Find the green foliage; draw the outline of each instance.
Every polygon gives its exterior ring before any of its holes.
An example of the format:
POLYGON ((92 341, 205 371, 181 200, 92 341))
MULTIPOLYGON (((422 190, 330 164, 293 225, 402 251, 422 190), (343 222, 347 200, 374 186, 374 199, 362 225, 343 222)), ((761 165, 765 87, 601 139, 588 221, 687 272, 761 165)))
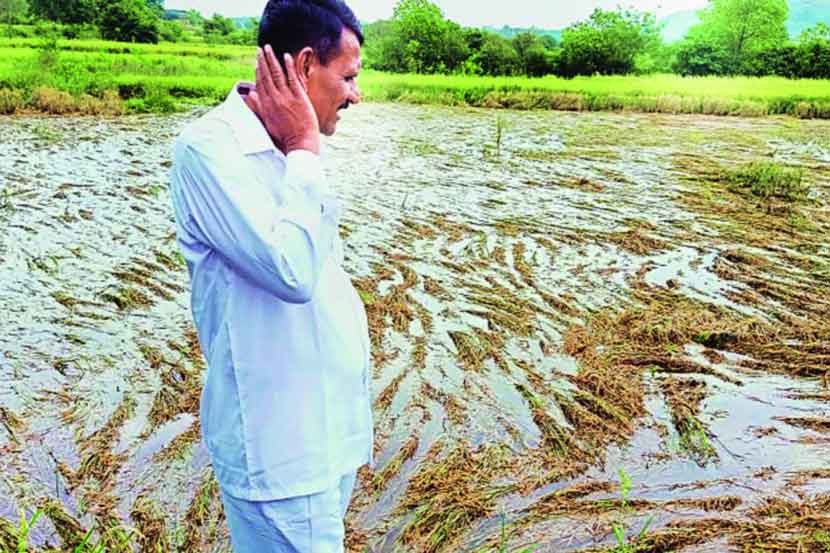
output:
POLYGON ((218 14, 214 14, 212 18, 204 20, 203 24, 203 28, 206 35, 228 36, 235 31, 236 27, 232 19, 222 16, 218 14))
MULTIPOLYGON (((533 78, 518 76, 434 75, 392 74, 367 70, 361 74, 359 82, 365 99, 372 101, 387 101, 527 109, 558 109, 588 111, 625 109, 634 111, 750 115, 790 114, 801 117, 830 118, 830 88, 827 81, 774 78, 683 78, 671 75, 657 75, 646 77, 616 76, 577 77, 569 80, 555 77, 533 78)), ((254 48, 247 46, 215 45, 184 43, 141 44, 94 40, 57 40, 55 47, 41 38, 0 39, 0 86, 7 101, 15 109, 46 109, 31 105, 32 92, 42 87, 70 93, 77 103, 86 95, 104 102, 107 91, 112 91, 107 112, 115 111, 119 100, 131 111, 166 111, 176 106, 217 103, 223 100, 235 81, 253 79, 254 48), (57 55, 47 69, 40 60, 46 51, 57 55)), ((479 38, 501 44, 517 61, 518 55, 507 39, 483 32, 479 38)))
POLYGON ((480 66, 482 73, 490 75, 512 75, 517 73, 520 65, 520 57, 509 41, 501 36, 487 32, 484 37, 480 50, 473 56, 472 60, 480 66))
POLYGON ((635 538, 629 544, 626 537, 627 533, 626 524, 624 518, 632 513, 631 509, 628 502, 633 487, 633 483, 630 477, 621 467, 618 471, 618 475, 620 479, 620 493, 621 497, 620 512, 620 516, 617 522, 612 525, 612 530, 618 545, 613 549, 613 553, 635 553, 638 549, 636 544, 645 536, 654 519, 652 514, 644 521, 643 525, 635 538))
POLYGON ((41 36, 38 42, 37 47, 39 53, 38 58, 38 62, 41 70, 46 71, 50 70, 57 62, 59 57, 58 40, 58 35, 54 32, 45 31, 41 36))
POLYGON ((699 12, 700 23, 691 28, 686 39, 693 45, 708 45, 725 57, 725 67, 721 70, 726 73, 738 73, 747 57, 762 51, 783 46, 788 39, 786 24, 789 12, 786 0, 711 0, 707 7, 699 12))
POLYGON ((165 0, 145 0, 149 8, 153 11, 160 17, 164 14, 164 4, 165 0))
POLYGON ((6 23, 8 26, 20 21, 27 13, 29 8, 27 0, 0 0, 0 22, 6 23))
POLYGON ((723 75, 729 71, 730 63, 727 51, 711 42, 697 41, 688 38, 679 45, 673 69, 676 73, 687 76, 723 75))
POLYGON ((100 27, 102 35, 105 39, 128 42, 157 43, 159 39, 159 15, 143 0, 119 0, 106 6, 101 15, 100 27))
POLYGON ((626 74, 632 72, 635 66, 635 58, 640 54, 659 47, 661 41, 658 27, 654 15, 630 10, 605 11, 598 8, 592 14, 588 20, 575 24, 564 31, 562 38, 562 52, 559 61, 559 74, 565 76, 604 74, 626 74))
POLYGON ((96 0, 29 0, 30 9, 33 14, 41 18, 62 23, 77 24, 86 23, 95 21, 98 8, 98 4, 96 0))
POLYGON ((376 55, 372 57, 374 68, 398 72, 430 73, 451 72, 459 69, 468 57, 469 51, 461 27, 456 23, 446 20, 439 7, 428 0, 400 0, 395 7, 391 25, 384 28, 386 32, 379 42, 376 55))
POLYGON ((32 527, 34 526, 42 515, 42 511, 39 510, 33 514, 31 519, 27 519, 25 513, 21 512, 20 517, 20 523, 16 532, 18 540, 17 549, 17 553, 26 553, 28 544, 28 537, 32 527))
POLYGON ((525 74, 531 76, 540 76, 552 73, 555 66, 556 55, 553 49, 556 45, 556 39, 548 36, 540 36, 530 31, 518 32, 509 39, 498 34, 478 29, 463 29, 454 22, 446 20, 439 8, 428 0, 399 0, 392 20, 373 23, 365 27, 366 42, 365 53, 367 67, 380 70, 403 73, 453 73, 499 75, 525 74))
POLYGON ((554 62, 556 57, 551 48, 547 47, 552 43, 544 40, 537 34, 530 32, 524 32, 519 34, 513 39, 512 44, 518 55, 520 66, 520 72, 531 77, 536 76, 543 76, 554 72, 554 62))
POLYGON ((803 32, 799 39, 799 43, 796 49, 797 55, 798 71, 795 76, 806 78, 826 79, 830 78, 830 25, 820 23, 815 26, 803 32))
MULTIPOLYGON (((664 46, 654 15, 621 8, 611 11, 596 9, 589 18, 570 27, 563 32, 513 28, 466 29, 445 18, 440 8, 430 0, 398 0, 392 19, 365 25, 364 64, 367 68, 399 73, 455 74, 503 76, 524 75, 533 77, 553 74, 570 78, 577 75, 652 74, 675 72, 685 76, 724 75, 781 76, 789 78, 830 78, 830 28, 821 23, 803 33, 798 42, 787 43, 787 0, 712 0, 699 14, 700 23, 692 27, 683 42, 664 46)), ((258 21, 227 18, 217 14, 207 20, 196 11, 163 10, 164 0, 0 0, 0 33, 11 38, 43 36, 43 21, 50 21, 64 38, 81 39, 106 38, 130 42, 193 42, 213 44, 256 45, 258 21), (27 1, 31 17, 25 17, 27 1), (171 19, 160 22, 161 15, 171 19)), ((811 115, 824 113, 824 108, 814 109, 810 99, 801 99, 786 110, 811 115)))
POLYGON ((179 42, 183 40, 184 36, 184 27, 176 21, 168 20, 163 20, 159 22, 158 30, 159 28, 159 38, 161 41, 172 42, 179 42))
POLYGON ((676 61, 677 57, 678 48, 676 44, 659 44, 648 49, 636 55, 635 59, 634 72, 639 75, 660 74, 672 73, 672 68, 676 61))
POLYGON ((776 199, 791 202, 803 200, 809 195, 810 188, 803 180, 803 170, 799 168, 786 168, 775 162, 765 161, 763 162, 754 162, 729 172, 727 176, 731 189, 741 191, 747 190, 753 195, 763 200, 776 199))

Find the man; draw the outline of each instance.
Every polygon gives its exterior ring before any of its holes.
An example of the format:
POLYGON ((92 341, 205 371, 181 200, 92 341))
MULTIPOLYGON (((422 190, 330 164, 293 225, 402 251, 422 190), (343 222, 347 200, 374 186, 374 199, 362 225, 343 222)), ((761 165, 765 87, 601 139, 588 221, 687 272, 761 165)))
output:
POLYGON ((324 180, 319 160, 320 134, 334 134, 340 111, 361 100, 355 81, 360 68, 361 27, 350 9, 340 0, 269 0, 259 30, 256 85, 237 83, 223 104, 187 127, 175 143, 171 185, 178 240, 190 271, 193 314, 208 367, 201 405, 202 432, 220 487, 234 550, 239 553, 343 551, 344 519, 358 468, 371 460, 372 428, 368 381, 369 348, 368 327, 364 308, 342 266, 342 246, 338 234, 339 205, 324 180))

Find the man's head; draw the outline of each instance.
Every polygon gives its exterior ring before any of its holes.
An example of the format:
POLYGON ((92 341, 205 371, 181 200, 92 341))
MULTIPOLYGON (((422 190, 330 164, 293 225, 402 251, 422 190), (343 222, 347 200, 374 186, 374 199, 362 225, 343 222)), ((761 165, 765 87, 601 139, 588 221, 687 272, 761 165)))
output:
POLYGON ((351 10, 342 0, 268 0, 260 24, 258 39, 260 48, 269 43, 279 59, 287 52, 295 58, 296 66, 316 112, 322 135, 333 135, 339 116, 338 111, 360 101, 360 94, 356 84, 356 77, 361 68, 360 51, 363 41, 361 26, 351 10))

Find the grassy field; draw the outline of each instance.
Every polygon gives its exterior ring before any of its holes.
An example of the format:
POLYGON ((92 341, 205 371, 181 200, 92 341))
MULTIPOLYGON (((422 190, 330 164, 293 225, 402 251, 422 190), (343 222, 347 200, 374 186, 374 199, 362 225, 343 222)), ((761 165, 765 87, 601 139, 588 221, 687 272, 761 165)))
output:
MULTIPOLYGON (((236 80, 253 78, 253 49, 248 47, 181 44, 142 45, 102 41, 30 39, 0 39, 0 113, 39 111, 51 113, 85 112, 94 114, 132 112, 170 112, 192 104, 211 104, 221 101, 236 80)), ((583 77, 570 80, 553 77, 536 78, 423 75, 403 75, 365 71, 359 82, 366 100, 521 109, 553 109, 577 111, 632 111, 753 116, 784 114, 805 118, 830 118, 830 85, 827 81, 774 78, 684 78, 676 75, 583 77)))

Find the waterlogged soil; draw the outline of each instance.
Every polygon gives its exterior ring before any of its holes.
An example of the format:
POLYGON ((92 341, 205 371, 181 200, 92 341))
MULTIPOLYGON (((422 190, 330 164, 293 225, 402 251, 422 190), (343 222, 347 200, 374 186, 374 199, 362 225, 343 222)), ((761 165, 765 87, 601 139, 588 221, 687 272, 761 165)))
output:
MULTIPOLYGON (((637 551, 826 551, 830 540, 830 295, 830 122, 651 115, 490 111, 377 104, 350 110, 325 148, 326 172, 345 204, 346 264, 367 307, 372 333, 377 466, 362 471, 347 523, 351 551, 496 551, 501 544, 516 552, 531 544, 548 552, 609 550, 625 539, 637 551), (757 160, 800 169, 809 191, 795 199, 762 199, 728 181, 728 172, 757 160)), ((190 319, 187 272, 177 252, 167 183, 172 139, 197 112, 172 117, 0 118, 0 520, 0 550, 15 548, 20 512, 44 511, 28 538, 36 550, 70 551, 93 529, 91 542, 142 551, 229 551, 229 542, 208 457, 198 438, 198 399, 204 365, 190 319), (128 548, 117 545, 132 530, 128 548)))

